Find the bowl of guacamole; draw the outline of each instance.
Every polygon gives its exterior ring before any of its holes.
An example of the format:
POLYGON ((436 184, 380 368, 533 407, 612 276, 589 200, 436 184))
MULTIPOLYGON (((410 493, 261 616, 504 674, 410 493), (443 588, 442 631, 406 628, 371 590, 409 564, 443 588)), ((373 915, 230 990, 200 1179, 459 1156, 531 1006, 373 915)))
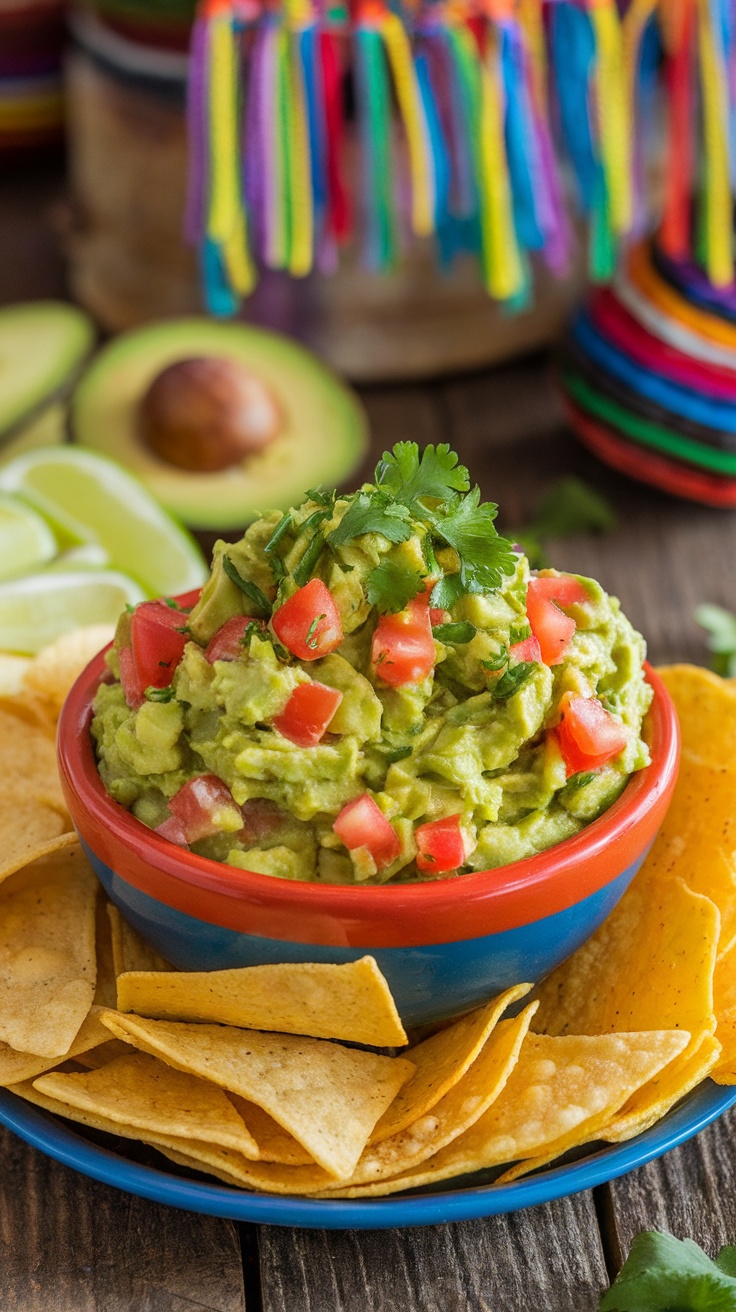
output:
MULTIPOLYGON (((349 496, 314 488, 289 512, 264 513, 236 543, 216 542, 210 576, 199 595, 145 602, 122 615, 105 663, 79 682, 62 723, 59 758, 73 816, 84 839, 91 812, 99 819, 87 844, 112 897, 132 872, 139 903, 120 897, 124 910, 150 938, 152 912, 144 900, 162 894, 156 880, 140 873, 140 861, 166 866, 165 904, 199 924, 180 928, 188 947, 179 951, 161 932, 155 945, 177 966, 205 969, 260 959, 254 945, 204 948, 201 925, 280 943, 267 960, 299 941, 298 959, 341 959, 338 953, 478 940, 511 934, 504 951, 514 980, 536 978, 587 936, 622 892, 661 819, 676 772, 676 731, 666 693, 645 665, 645 641, 595 579, 531 568, 522 550, 495 530, 496 505, 484 501, 450 447, 402 442, 384 454, 371 481, 349 496), (537 956, 530 962, 513 936, 537 923, 537 956), (124 835, 136 852, 126 871, 114 847, 124 835), (333 955, 303 955, 308 943, 333 955), (245 895, 247 913, 232 911, 245 895)), ((476 960, 477 990, 468 1006, 493 987, 476 960)))

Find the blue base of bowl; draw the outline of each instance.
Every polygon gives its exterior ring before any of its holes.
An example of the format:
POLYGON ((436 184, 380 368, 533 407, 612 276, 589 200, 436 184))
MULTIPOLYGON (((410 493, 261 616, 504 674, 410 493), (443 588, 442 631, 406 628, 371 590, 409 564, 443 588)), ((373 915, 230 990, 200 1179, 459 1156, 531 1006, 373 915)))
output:
MULTIPOLYGON (((363 946, 326 946, 251 935, 210 924, 173 909, 134 888, 104 864, 83 844, 91 863, 108 894, 140 935, 179 970, 206 971, 285 962, 321 962, 342 963, 373 955, 388 982, 405 1026, 417 1027, 469 1010, 506 988, 523 981, 536 982, 579 947, 606 918, 631 882, 645 855, 597 893, 563 911, 515 929, 467 940, 394 948, 363 946)), ((461 878, 457 890, 461 897, 461 878)))

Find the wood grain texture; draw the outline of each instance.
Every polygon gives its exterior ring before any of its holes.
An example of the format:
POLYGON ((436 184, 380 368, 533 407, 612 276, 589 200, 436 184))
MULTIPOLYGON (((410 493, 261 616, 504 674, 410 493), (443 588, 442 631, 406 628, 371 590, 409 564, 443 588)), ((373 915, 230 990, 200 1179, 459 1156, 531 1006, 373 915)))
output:
POLYGON ((693 1238, 713 1257, 724 1244, 736 1244, 736 1164, 733 1147, 736 1130, 736 1111, 732 1110, 689 1142, 644 1167, 607 1185, 600 1192, 605 1195, 605 1242, 614 1270, 619 1269, 636 1234, 645 1229, 663 1230, 682 1238, 693 1238))
POLYGON ((399 1231, 286 1231, 265 1227, 260 1230, 261 1274, 264 1312, 526 1312, 526 1308, 551 1312, 593 1312, 607 1281, 591 1194, 584 1194, 539 1208, 477 1222, 399 1231))
POLYGON ((40 1154, 4 1129, 0 1129, 0 1307, 8 1312, 246 1312, 240 1246, 235 1227, 229 1222, 179 1211, 127 1195, 86 1178, 40 1154))

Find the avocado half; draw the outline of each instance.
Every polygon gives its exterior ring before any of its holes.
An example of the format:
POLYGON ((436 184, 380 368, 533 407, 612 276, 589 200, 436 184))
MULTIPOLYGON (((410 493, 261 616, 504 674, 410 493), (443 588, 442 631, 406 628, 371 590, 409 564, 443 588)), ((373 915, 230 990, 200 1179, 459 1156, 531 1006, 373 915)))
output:
POLYGON ((243 527, 265 509, 285 509, 301 499, 306 488, 339 485, 355 471, 367 446, 367 419, 358 398, 307 350, 279 335, 247 325, 193 318, 156 323, 121 335, 103 348, 80 379, 71 400, 70 421, 73 440, 117 459, 141 479, 160 502, 192 528, 225 530, 243 527), (223 471, 214 473, 187 472, 157 458, 138 438, 137 407, 152 381, 164 368, 178 361, 201 356, 229 357, 259 376, 272 392, 284 416, 281 431, 264 450, 223 471))
POLYGON ((95 344, 95 329, 90 317, 74 306, 62 302, 40 301, 8 306, 0 309, 0 443, 0 454, 3 454, 4 438, 16 434, 67 391, 95 344))

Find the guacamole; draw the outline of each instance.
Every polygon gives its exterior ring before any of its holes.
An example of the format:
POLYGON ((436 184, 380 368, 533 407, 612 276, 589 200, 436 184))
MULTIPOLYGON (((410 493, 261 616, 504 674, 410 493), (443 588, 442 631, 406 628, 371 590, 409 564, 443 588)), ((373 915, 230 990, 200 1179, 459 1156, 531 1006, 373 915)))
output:
POLYGON ((168 600, 143 603, 122 616, 108 661, 112 678, 97 690, 92 727, 102 779, 110 795, 148 826, 200 855, 266 875, 333 884, 415 881, 498 867, 533 855, 575 834, 613 803, 634 771, 646 766, 650 757, 640 730, 652 695, 643 673, 644 641, 596 581, 551 570, 531 571, 525 555, 495 531, 496 506, 483 502, 450 448, 400 443, 378 464, 375 482, 346 497, 313 490, 295 510, 262 515, 236 544, 216 543, 210 578, 193 606, 168 600))

